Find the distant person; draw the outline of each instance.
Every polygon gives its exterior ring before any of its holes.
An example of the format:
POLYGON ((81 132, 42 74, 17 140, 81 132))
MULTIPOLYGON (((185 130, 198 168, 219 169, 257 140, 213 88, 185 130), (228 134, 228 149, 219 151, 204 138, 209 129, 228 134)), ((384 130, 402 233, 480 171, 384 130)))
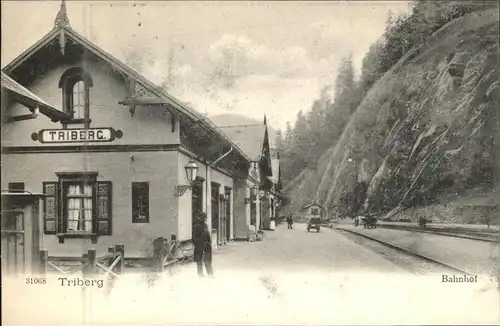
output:
POLYGON ((292 214, 290 213, 287 218, 288 229, 293 229, 293 221, 292 214))
POLYGON ((202 277, 204 276, 203 269, 203 265, 204 263, 207 274, 211 276, 213 275, 212 262, 212 243, 210 233, 207 226, 206 221, 207 217, 205 213, 200 212, 196 214, 198 215, 195 221, 193 238, 194 246, 194 259, 197 264, 198 275, 202 277))

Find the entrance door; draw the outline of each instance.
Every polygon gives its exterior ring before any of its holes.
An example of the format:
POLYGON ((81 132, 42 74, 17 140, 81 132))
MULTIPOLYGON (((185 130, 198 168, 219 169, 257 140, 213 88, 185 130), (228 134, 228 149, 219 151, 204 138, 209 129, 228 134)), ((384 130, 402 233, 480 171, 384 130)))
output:
POLYGON ((217 242, 215 243, 219 243, 219 193, 219 189, 220 185, 216 183, 212 183, 211 187, 212 213, 212 230, 216 230, 217 232, 217 242))
POLYGON ((225 244, 225 230, 226 212, 226 208, 227 202, 225 198, 221 196, 220 203, 220 222, 218 230, 219 234, 220 232, 220 237, 219 244, 225 244))
POLYGON ((22 209, 12 208, 10 209, 6 209, 1 211, 1 260, 2 272, 8 274, 13 273, 16 274, 25 272, 25 250, 24 217, 24 212, 22 209))
POLYGON ((257 206, 255 202, 255 201, 252 200, 250 210, 251 211, 250 218, 250 225, 252 226, 256 226, 256 210, 257 206))
POLYGON ((230 241, 231 227, 231 207, 230 203, 231 197, 231 189, 227 188, 225 190, 226 199, 227 197, 225 211, 226 211, 225 218, 226 218, 225 229, 225 237, 226 241, 230 241))
POLYGON ((194 236, 194 231, 195 219, 198 214, 203 211, 203 195, 202 180, 198 179, 193 183, 192 188, 192 239, 194 236))

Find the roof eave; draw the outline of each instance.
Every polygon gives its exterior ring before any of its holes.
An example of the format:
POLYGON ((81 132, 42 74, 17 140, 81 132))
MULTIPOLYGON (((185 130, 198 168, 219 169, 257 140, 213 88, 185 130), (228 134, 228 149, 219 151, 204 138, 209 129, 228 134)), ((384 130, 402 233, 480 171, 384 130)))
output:
POLYGON ((106 61, 119 70, 128 75, 135 81, 140 83, 149 91, 153 94, 164 100, 175 109, 188 116, 192 119, 196 121, 200 120, 200 117, 184 107, 179 101, 167 94, 158 90, 156 85, 153 84, 144 77, 138 72, 135 71, 130 67, 121 62, 92 42, 79 34, 77 31, 69 27, 62 27, 69 35, 81 43, 85 44, 95 55, 106 61))
POLYGON ((44 46, 52 40, 57 35, 61 28, 54 28, 51 30, 40 39, 19 55, 15 58, 2 69, 6 74, 10 75, 10 73, 25 61, 26 57, 28 57, 31 53, 44 46))
MULTIPOLYGON (((13 100, 33 111, 38 108, 41 113, 49 117, 55 122, 70 119, 72 116, 65 112, 63 112, 48 104, 44 102, 40 99, 34 94, 31 95, 22 93, 18 90, 2 84, 2 90, 7 92, 12 99, 13 100)), ((17 84, 17 87, 23 88, 24 92, 29 92, 29 91, 12 79, 2 72, 2 77, 12 80, 9 82, 17 84)))
POLYGON ((208 123, 201 117, 187 109, 178 101, 169 95, 157 90, 157 87, 131 68, 117 60, 110 54, 82 36, 76 31, 69 27, 61 26, 50 31, 38 41, 5 66, 3 70, 8 74, 18 67, 31 53, 44 46, 58 35, 62 31, 67 33, 77 41, 83 44, 88 48, 96 55, 113 66, 144 86, 148 91, 162 99, 166 100, 164 104, 168 105, 187 116, 195 122, 201 122, 211 130, 218 134, 232 145, 247 161, 251 161, 249 157, 233 142, 221 131, 208 123))

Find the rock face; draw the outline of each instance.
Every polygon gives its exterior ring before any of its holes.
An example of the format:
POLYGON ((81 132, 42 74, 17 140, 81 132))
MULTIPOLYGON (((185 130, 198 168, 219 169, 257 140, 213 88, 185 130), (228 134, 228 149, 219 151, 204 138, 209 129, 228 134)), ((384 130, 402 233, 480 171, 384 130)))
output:
POLYGON ((297 210, 306 203, 316 201, 328 208, 329 214, 351 214, 358 212, 369 211, 391 215, 405 207, 435 203, 451 193, 459 196, 478 189, 486 191, 500 184, 500 125, 498 29, 498 11, 491 10, 469 14, 450 22, 435 33, 421 46, 410 51, 371 88, 351 118, 338 142, 325 152, 313 169, 305 170, 285 187, 285 191, 293 201, 289 210, 297 210))

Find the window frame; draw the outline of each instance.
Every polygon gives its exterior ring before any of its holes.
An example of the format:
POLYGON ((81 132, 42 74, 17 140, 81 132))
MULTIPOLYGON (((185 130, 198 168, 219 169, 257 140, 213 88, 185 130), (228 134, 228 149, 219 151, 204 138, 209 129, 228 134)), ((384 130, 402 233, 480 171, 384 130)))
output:
POLYGON ((131 195, 132 223, 149 223, 151 214, 150 213, 150 191, 149 182, 131 182, 131 195), (146 209, 147 207, 147 213, 145 218, 139 218, 137 207, 135 205, 136 201, 139 199, 134 197, 140 195, 136 192, 141 189, 146 189, 147 194, 146 198, 147 202, 146 209))
POLYGON ((93 81, 89 74, 81 67, 73 67, 64 72, 59 82, 59 86, 62 90, 63 111, 69 113, 73 117, 69 120, 63 121, 63 125, 72 124, 84 124, 87 129, 90 124, 90 88, 93 87, 93 81), (74 115, 73 105, 74 87, 79 81, 82 81, 84 85, 84 118, 75 118, 74 115))
POLYGON ((97 234, 96 222, 97 218, 97 193, 96 189, 97 183, 97 172, 74 172, 70 173, 55 173, 59 177, 60 199, 60 204, 58 205, 59 215, 62 220, 62 230, 59 226, 59 234, 66 236, 79 235, 87 235, 91 236, 97 234), (67 187, 72 184, 78 184, 83 185, 86 183, 92 186, 92 231, 69 231, 68 229, 69 215, 67 215, 68 198, 66 194, 67 187))
POLYGON ((54 216, 47 216, 47 203, 44 199, 43 210, 43 222, 44 234, 52 234, 58 237, 60 243, 64 243, 64 238, 91 238, 93 243, 97 243, 97 237, 102 236, 111 235, 112 231, 112 183, 109 181, 97 181, 98 172, 59 172, 55 174, 59 177, 57 181, 49 181, 43 182, 44 193, 47 186, 54 185, 54 193, 45 198, 54 198, 54 216), (77 184, 82 186, 85 184, 90 184, 92 188, 92 211, 91 230, 68 230, 69 218, 69 214, 67 210, 69 203, 67 193, 68 187, 73 184, 77 184), (55 230, 48 229, 47 226, 49 221, 54 221, 55 225, 55 230), (101 207, 101 200, 105 200, 105 205, 101 207), (104 207, 106 212, 99 210, 104 207))
POLYGON ((8 185, 8 191, 11 192, 25 192, 25 182, 9 182, 8 185))
MULTIPOLYGON (((92 181, 87 183, 85 179, 80 180, 70 180, 62 182, 61 188, 62 190, 62 206, 63 228, 63 233, 67 234, 80 233, 89 234, 93 234, 97 233, 95 228, 96 210, 97 202, 96 197, 96 181, 92 181), (85 225, 83 230, 68 230, 70 222, 69 205, 69 199, 80 199, 82 206, 79 210, 82 212, 85 210, 83 200, 90 197, 92 206, 91 207, 91 230, 85 230, 85 225), (81 194, 76 196, 72 195, 68 195, 69 187, 76 185, 80 187, 81 194), (84 189, 85 185, 91 185, 91 192, 90 196, 84 194, 84 189)), ((83 221, 84 225, 86 221, 84 217, 78 221, 83 221)))

